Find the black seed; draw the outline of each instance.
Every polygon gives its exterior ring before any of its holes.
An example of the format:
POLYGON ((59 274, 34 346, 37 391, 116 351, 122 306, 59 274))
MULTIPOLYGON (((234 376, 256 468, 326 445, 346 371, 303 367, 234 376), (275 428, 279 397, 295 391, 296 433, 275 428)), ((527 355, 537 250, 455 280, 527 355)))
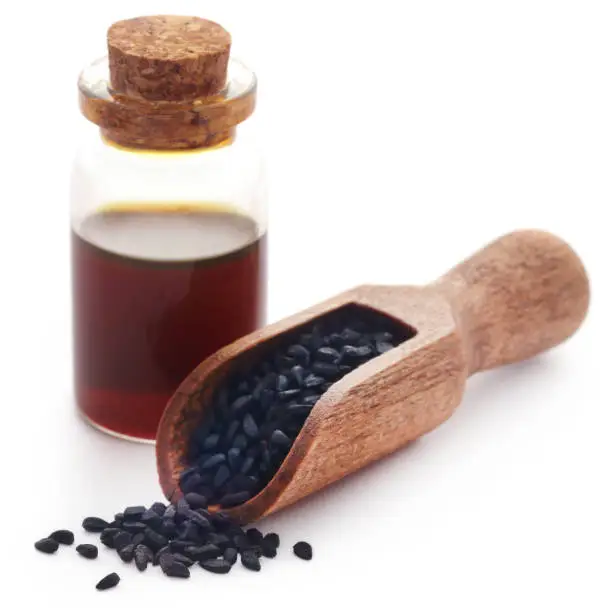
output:
POLYGON ((308 405, 312 405, 316 404, 320 397, 319 395, 309 395, 307 396, 306 396, 301 399, 302 403, 308 405))
POLYGON ((145 539, 145 535, 143 531, 139 533, 135 534, 132 539, 133 544, 138 545, 143 543, 145 539))
POLYGON ((51 538, 45 538, 36 542, 34 546, 39 551, 47 554, 51 554, 56 552, 59 547, 59 543, 55 540, 51 538))
POLYGON ((200 546, 188 547, 185 551, 185 555, 197 561, 211 559, 218 557, 222 554, 221 549, 215 545, 209 543, 205 545, 200 546))
POLYGON ((233 547, 229 547, 224 551, 223 556, 224 560, 225 560, 232 565, 237 561, 237 559, 238 551, 233 547))
POLYGON ((174 555, 168 551, 166 551, 160 555, 157 561, 161 568, 164 573, 167 568, 171 567, 172 563, 180 560, 176 560, 174 555))
POLYGON ((145 513, 146 509, 144 506, 133 506, 125 509, 124 512, 124 517, 125 521, 139 521, 142 515, 145 513))
POLYGON ((191 508, 203 508, 205 509, 208 505, 208 499, 206 496, 192 492, 185 495, 185 499, 191 508))
POLYGON ((169 543, 169 547, 173 553, 183 553, 186 548, 193 545, 193 543, 189 541, 179 540, 171 540, 169 543))
POLYGON ((76 548, 77 553, 78 553, 82 556, 87 559, 94 559, 98 557, 98 547, 94 545, 90 544, 79 544, 76 548))
POLYGON ((313 554, 311 545, 308 542, 300 541, 293 546, 293 551, 296 556, 304 560, 311 560, 313 554))
POLYGON ((295 365, 297 366, 292 367, 290 372, 291 376, 295 382, 299 387, 303 387, 305 376, 305 371, 303 367, 299 365, 295 365))
POLYGON ((241 562, 244 567, 250 570, 255 571, 260 571, 261 567, 260 560, 254 552, 250 551, 246 551, 241 554, 241 562))
POLYGON ((157 551, 166 545, 168 541, 167 538, 156 532, 148 528, 144 533, 145 535, 144 543, 154 551, 157 551))
POLYGON ((311 368, 313 373, 326 379, 332 379, 337 378, 340 373, 339 366, 333 363, 315 362, 311 368))
POLYGON ((122 549, 128 545, 132 543, 132 535, 125 531, 119 531, 113 538, 113 547, 118 551, 122 549))
POLYGON ((271 444, 277 445, 283 447, 287 447, 291 446, 291 441, 284 432, 279 429, 273 431, 270 437, 271 444))
MULTIPOLYGON (((143 532, 147 529, 147 525, 145 523, 139 522, 130 521, 126 521, 123 525, 123 529, 132 533, 139 533, 143 532)), ((160 522, 161 524, 161 519, 160 522)))
POLYGON ((176 514, 176 507, 172 504, 170 504, 166 509, 164 513, 163 518, 167 520, 174 520, 174 518, 176 514))
POLYGON ((236 448, 233 448, 228 451, 227 455, 227 459, 231 469, 235 472, 239 471, 242 463, 242 459, 241 455, 240 450, 236 448))
POLYGON ((211 469, 216 467, 222 463, 226 462, 226 456, 222 453, 216 453, 205 460, 200 466, 202 470, 211 469))
POLYGON ((393 344, 389 343, 390 342, 377 341, 376 344, 376 350, 378 354, 382 354, 394 348, 393 344))
MULTIPOLYGON (((169 520, 164 520, 160 528, 159 529, 159 533, 164 537, 169 539, 174 537, 177 533, 177 529, 176 525, 173 521, 169 520)), ((145 533, 146 535, 146 530, 145 533)))
POLYGON ((210 451, 214 449, 217 445, 219 441, 220 437, 218 434, 209 434, 206 438, 202 443, 202 448, 206 451, 210 451))
POLYGON ((274 401, 275 395, 274 390, 266 389, 262 391, 260 398, 260 404, 263 409, 267 409, 274 401))
POLYGON ((357 360, 361 360, 370 356, 373 354, 373 349, 369 346, 359 346, 357 347, 348 345, 342 348, 342 356, 343 360, 349 360, 353 361, 357 360))
POLYGON ((278 549, 278 548, 280 544, 280 539, 278 534, 274 533, 269 533, 264 536, 264 537, 263 541, 270 546, 276 549, 278 549))
POLYGON ((304 386, 308 388, 312 388, 320 386, 325 383, 325 379, 321 377, 311 373, 305 378, 304 382, 304 386))
POLYGON ((287 390, 289 387, 289 380, 287 376, 283 374, 279 374, 276 379, 276 389, 279 393, 280 392, 287 390))
POLYGON ((188 516, 189 520, 193 522, 200 528, 206 530, 211 528, 211 524, 208 517, 199 512, 195 511, 191 511, 188 516))
MULTIPOLYGON (((191 521, 184 523, 178 539, 190 542, 193 544, 200 544, 202 539, 201 540, 202 533, 205 528, 201 528, 195 521, 191 521)), ((194 512, 195 515, 199 515, 197 514, 194 512)))
POLYGON ((157 514, 160 517, 164 515, 167 506, 160 502, 156 502, 151 506, 150 510, 157 514))
POLYGON ((300 361, 301 364, 307 366, 310 362, 310 353, 307 348, 300 344, 291 345, 287 350, 288 355, 300 361))
POLYGON ((232 443, 233 439, 240 427, 240 420, 233 420, 229 425, 226 433, 223 439, 223 443, 224 447, 229 447, 232 443))
POLYGON ((259 430, 257 425, 251 414, 246 414, 243 420, 243 428, 246 435, 251 438, 257 438, 259 430))
POLYGON ((146 570, 148 564, 153 562, 154 558, 154 554, 150 548, 141 544, 136 546, 134 553, 134 559, 136 566, 139 571, 143 571, 146 570))
POLYGON ((236 506, 245 502, 251 497, 250 492, 246 491, 242 491, 231 494, 224 495, 219 504, 223 508, 228 508, 236 506))
POLYGON ((247 409, 251 404, 254 401, 252 396, 247 394, 239 397, 235 400, 233 402, 231 406, 231 412, 235 415, 239 415, 247 409))
POLYGON ((277 555, 277 549, 271 546, 267 543, 263 542, 262 545, 262 555, 267 558, 275 558, 277 555))
POLYGON ((118 574, 113 572, 113 573, 109 574, 100 580, 96 585, 96 590, 107 590, 116 586, 117 586, 120 581, 120 578, 118 574))
POLYGON ((195 563, 195 561, 184 555, 179 553, 180 554, 173 554, 173 556, 174 560, 185 565, 185 566, 189 568, 190 567, 195 563))
POLYGON ((298 415, 308 415, 312 409, 312 405, 304 403, 305 404, 294 404, 290 405, 287 409, 288 413, 298 415))
MULTIPOLYGON (((157 529, 160 527, 163 521, 162 517, 156 512, 151 509, 144 513, 141 519, 141 523, 146 526, 153 527, 151 528, 157 529)), ((128 529, 127 527, 124 529, 128 529)))
POLYGON ((119 557, 126 563, 130 563, 134 557, 135 545, 131 543, 122 548, 118 551, 119 557))
POLYGON ((122 524, 124 521, 124 516, 123 512, 119 513, 116 513, 114 517, 114 524, 122 525, 122 524))
POLYGON ((171 553, 169 546, 166 545, 158 550, 155 554, 153 558, 152 563, 154 565, 160 565, 163 557, 166 555, 170 555, 171 553))
POLYGON ((192 492, 197 492, 200 487, 204 484, 204 479, 200 474, 196 474, 191 476, 187 479, 185 481, 181 481, 179 485, 185 495, 186 494, 192 492))
POLYGON ((186 565, 176 560, 168 560, 160 564, 165 575, 169 577, 180 578, 190 578, 190 571, 186 565))
POLYGON ((246 536, 249 541, 253 544, 259 545, 263 539, 263 535, 261 531, 254 527, 246 530, 246 536))
POLYGON ((233 544, 228 536, 224 534, 214 533, 214 532, 208 534, 207 538, 207 542, 214 545, 218 546, 222 550, 228 547, 233 545, 233 544))
POLYGON ((240 433, 241 434, 236 435, 233 442, 232 447, 241 451, 245 449, 247 447, 248 443, 247 439, 244 434, 240 433))
POLYGON ((225 484, 229 479, 231 474, 229 469, 226 465, 221 465, 217 471, 213 480, 213 485, 215 488, 219 488, 225 484))
POLYGON ((393 336, 391 333, 387 332, 380 332, 374 334, 373 337, 376 342, 381 342, 392 343, 393 341, 393 336))
POLYGON ((323 362, 333 363, 337 362, 340 358, 340 352, 333 348, 327 346, 319 348, 316 352, 316 358, 323 362))
POLYGON ((343 341, 348 344, 354 344, 358 342, 361 337, 361 333, 358 332, 350 328, 346 328, 341 332, 340 336, 343 341))
POLYGON ((60 544, 67 545, 72 545, 74 542, 74 533, 68 530, 58 530, 54 532, 48 537, 56 541, 60 544))
POLYGON ((82 521, 82 526, 86 531, 93 532, 101 532, 106 528, 110 527, 110 523, 98 517, 87 517, 82 521))
POLYGON ((103 530, 100 536, 100 542, 109 548, 114 548, 114 537, 122 531, 119 529, 110 527, 103 530))
POLYGON ((248 456, 244 461, 242 464, 240 471, 243 474, 247 474, 250 470, 254 463, 254 459, 252 456, 248 456))
POLYGON ((184 496, 179 498, 176 504, 176 510, 177 514, 183 517, 187 516, 191 509, 191 508, 184 496))
POLYGON ((224 559, 209 559, 211 560, 200 561, 199 564, 202 568, 210 572, 220 574, 226 574, 231 570, 232 564, 224 559))

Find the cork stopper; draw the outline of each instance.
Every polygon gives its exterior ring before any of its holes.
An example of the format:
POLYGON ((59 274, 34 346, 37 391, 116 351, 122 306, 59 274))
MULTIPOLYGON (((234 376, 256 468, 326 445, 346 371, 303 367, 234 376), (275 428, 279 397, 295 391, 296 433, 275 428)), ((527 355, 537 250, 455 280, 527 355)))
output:
POLYGON ((231 42, 231 35, 217 23, 197 17, 162 15, 135 18, 114 23, 109 29, 107 36, 111 89, 117 93, 154 102, 159 101, 180 102, 213 96, 222 91, 225 85, 231 42))

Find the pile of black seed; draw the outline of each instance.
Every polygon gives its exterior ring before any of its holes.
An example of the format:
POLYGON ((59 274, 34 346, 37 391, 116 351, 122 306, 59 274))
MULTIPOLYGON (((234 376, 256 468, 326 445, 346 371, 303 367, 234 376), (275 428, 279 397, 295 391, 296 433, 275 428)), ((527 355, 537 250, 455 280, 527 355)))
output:
POLYGON ((265 353, 257 365, 231 378, 213 397, 213 405, 193 435, 188 456, 188 463, 180 478, 180 487, 190 504, 201 507, 217 504, 224 508, 236 506, 250 499, 269 483, 286 456, 314 405, 331 385, 362 364, 387 351, 415 335, 413 330, 375 311, 357 306, 349 306, 332 313, 283 337, 282 343, 273 345, 273 350, 265 353))
MULTIPOLYGON (((86 531, 100 534, 100 542, 107 547, 116 551, 123 562, 133 563, 140 572, 146 570, 149 565, 159 566, 168 577, 190 578, 190 567, 197 563, 203 569, 213 573, 227 574, 239 558, 244 567, 253 571, 261 570, 261 558, 275 558, 281 541, 276 533, 263 534, 256 528, 244 529, 222 513, 210 513, 204 508, 191 505, 182 497, 175 505, 156 502, 149 508, 142 506, 132 506, 117 514, 111 522, 97 517, 86 517, 82 525, 86 531)), ((67 530, 60 530, 35 543, 35 548, 44 553, 55 553, 61 544, 71 546, 74 542, 74 534, 67 530)), ((293 546, 294 555, 309 561, 312 557, 312 547, 301 540, 293 546)), ((98 547, 92 544, 79 544, 75 550, 86 559, 98 558, 98 547)), ((96 589, 103 590, 116 586, 121 578, 115 573, 111 573, 98 582, 96 589)))

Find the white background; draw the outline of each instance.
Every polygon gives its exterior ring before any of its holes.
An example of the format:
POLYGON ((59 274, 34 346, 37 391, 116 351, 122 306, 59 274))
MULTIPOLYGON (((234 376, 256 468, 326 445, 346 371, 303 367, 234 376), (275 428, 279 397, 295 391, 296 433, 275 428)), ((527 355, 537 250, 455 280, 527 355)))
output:
POLYGON ((610 341, 612 322, 610 206, 612 187, 612 6, 608 0, 453 0, 350 2, 181 1, 11 2, 3 4, 0 83, 1 334, 0 345, 2 388, 0 605, 26 606, 44 599, 44 605, 189 606, 349 605, 512 607, 611 607, 612 551, 610 341), (109 515, 127 505, 159 498, 152 447, 120 442, 90 429, 75 416, 72 396, 68 218, 68 182, 71 158, 84 122, 76 106, 76 75, 83 65, 104 52, 105 28, 115 19, 159 12, 198 14, 220 21, 233 33, 235 52, 255 68, 261 80, 257 117, 270 171, 270 320, 277 319, 358 283, 425 283, 494 237, 520 227, 544 228, 565 237, 583 257, 593 284, 593 301, 588 321, 574 339, 537 360, 474 378, 456 415, 445 425, 405 450, 262 524, 282 535, 282 555, 255 574, 238 567, 226 578, 195 571, 190 581, 167 580, 157 570, 141 575, 108 552, 91 564, 67 549, 50 558, 33 551, 33 542, 57 527, 77 528, 84 514, 109 515), (313 543, 316 558, 306 564, 291 556, 289 546, 302 538, 313 543), (104 595, 94 590, 95 581, 114 569, 124 577, 120 587, 104 595))

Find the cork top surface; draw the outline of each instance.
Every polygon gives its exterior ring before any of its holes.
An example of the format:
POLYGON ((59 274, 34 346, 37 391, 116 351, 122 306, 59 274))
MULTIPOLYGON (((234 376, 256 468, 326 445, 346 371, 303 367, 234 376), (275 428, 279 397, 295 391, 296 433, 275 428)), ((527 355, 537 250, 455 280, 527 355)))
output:
POLYGON ((180 61, 184 59, 205 54, 226 52, 231 44, 231 36, 223 27, 214 22, 197 17, 166 15, 140 17, 116 22, 108 29, 108 44, 126 54, 152 60, 180 61))

